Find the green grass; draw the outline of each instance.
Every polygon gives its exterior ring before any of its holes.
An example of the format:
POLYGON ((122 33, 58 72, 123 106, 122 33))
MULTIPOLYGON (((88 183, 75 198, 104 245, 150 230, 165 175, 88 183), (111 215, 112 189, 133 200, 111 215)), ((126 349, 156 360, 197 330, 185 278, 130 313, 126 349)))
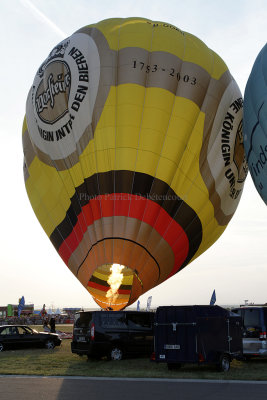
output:
MULTIPOLYGON (((80 357, 77 355, 72 354, 70 346, 71 340, 65 339, 60 346, 53 350, 41 349, 34 349, 7 351, 0 354, 0 374, 36 375, 49 376, 53 375, 78 376, 89 376, 96 377, 100 376, 111 377, 133 377, 164 378, 209 379, 267 380, 267 359, 254 359, 247 362, 237 361, 236 360, 231 363, 231 370, 227 373, 217 372, 213 365, 193 365, 188 364, 179 370, 173 371, 169 371, 165 363, 159 364, 152 362, 147 358, 130 359, 114 362, 105 359, 99 360, 87 360, 86 356, 80 357)), ((72 327, 66 325, 56 327, 64 332, 72 331, 72 327)), ((43 327, 36 327, 39 331, 43 327)))

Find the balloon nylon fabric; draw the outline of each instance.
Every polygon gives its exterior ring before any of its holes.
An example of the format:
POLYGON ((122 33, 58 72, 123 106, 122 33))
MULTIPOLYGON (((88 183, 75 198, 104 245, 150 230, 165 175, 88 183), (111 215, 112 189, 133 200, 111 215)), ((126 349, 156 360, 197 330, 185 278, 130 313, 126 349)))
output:
POLYGON ((255 186, 266 205, 267 203, 267 45, 265 45, 257 57, 254 64, 246 86, 244 100, 244 145, 250 172, 254 182, 255 186))
POLYGON ((102 308, 122 309, 136 301, 139 296, 174 275, 211 246, 223 232, 233 215, 240 199, 247 169, 244 157, 242 129, 242 99, 239 89, 221 58, 196 37, 166 23, 137 18, 107 20, 82 28, 53 49, 38 71, 28 97, 23 127, 24 173, 27 192, 35 214, 64 262, 102 308), (110 266, 115 263, 123 265, 123 277, 116 296, 108 298, 110 266))

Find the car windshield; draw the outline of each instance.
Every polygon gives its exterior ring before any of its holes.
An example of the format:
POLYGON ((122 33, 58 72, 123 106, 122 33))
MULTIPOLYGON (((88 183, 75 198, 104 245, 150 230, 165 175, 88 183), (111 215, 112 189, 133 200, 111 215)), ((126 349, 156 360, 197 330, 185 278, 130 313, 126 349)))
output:
POLYGON ((31 328, 22 326, 18 326, 17 329, 20 335, 23 334, 31 334, 32 332, 31 328))
POLYGON ((261 325, 260 322, 260 310, 258 309, 245 309, 244 312, 244 326, 247 327, 258 327, 261 325))

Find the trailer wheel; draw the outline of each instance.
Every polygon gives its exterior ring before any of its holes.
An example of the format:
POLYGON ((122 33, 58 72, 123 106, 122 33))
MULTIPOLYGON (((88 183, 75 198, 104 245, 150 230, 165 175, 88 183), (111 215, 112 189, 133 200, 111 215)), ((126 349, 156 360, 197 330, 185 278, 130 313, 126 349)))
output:
POLYGON ((228 355, 226 354, 222 354, 224 355, 221 355, 219 362, 217 365, 217 370, 221 372, 228 372, 230 368, 230 359, 228 355))
POLYGON ((176 370, 181 368, 182 366, 182 364, 180 363, 167 363, 168 370, 176 370))

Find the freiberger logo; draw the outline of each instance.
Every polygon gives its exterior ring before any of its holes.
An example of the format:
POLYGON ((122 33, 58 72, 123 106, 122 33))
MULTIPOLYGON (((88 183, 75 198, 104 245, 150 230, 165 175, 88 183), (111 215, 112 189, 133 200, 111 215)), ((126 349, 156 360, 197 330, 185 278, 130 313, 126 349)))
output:
POLYGON ((58 44, 58 45, 54 47, 47 58, 41 65, 38 70, 37 75, 41 78, 43 77, 46 67, 52 59, 58 58, 62 58, 63 59, 67 48, 70 42, 70 40, 67 40, 66 42, 58 44))
POLYGON ((241 120, 238 126, 237 131, 235 143, 234 159, 233 160, 236 165, 238 172, 238 182, 242 182, 245 181, 248 171, 248 166, 244 152, 243 141, 243 120, 241 120))
POLYGON ((36 92, 35 101, 36 112, 42 121, 49 124, 53 124, 64 116, 68 111, 68 102, 71 84, 71 75, 69 67, 66 62, 59 60, 55 60, 46 66, 46 70, 42 80, 41 81, 36 92))

